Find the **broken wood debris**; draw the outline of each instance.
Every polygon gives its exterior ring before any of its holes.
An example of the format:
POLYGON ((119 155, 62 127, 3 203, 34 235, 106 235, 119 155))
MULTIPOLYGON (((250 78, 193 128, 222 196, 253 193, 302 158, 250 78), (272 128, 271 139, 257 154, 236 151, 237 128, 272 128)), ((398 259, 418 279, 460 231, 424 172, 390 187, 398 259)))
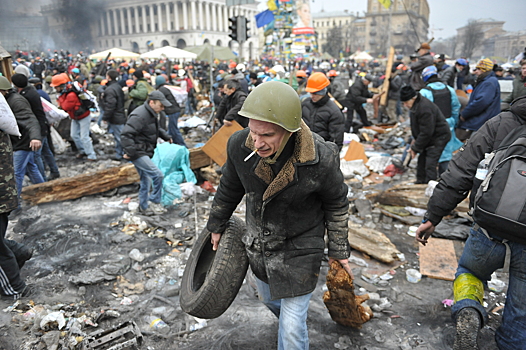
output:
POLYGON ((398 259, 398 255, 400 252, 392 242, 381 232, 368 228, 356 226, 349 226, 348 239, 352 248, 360 251, 382 262, 389 264, 398 259))

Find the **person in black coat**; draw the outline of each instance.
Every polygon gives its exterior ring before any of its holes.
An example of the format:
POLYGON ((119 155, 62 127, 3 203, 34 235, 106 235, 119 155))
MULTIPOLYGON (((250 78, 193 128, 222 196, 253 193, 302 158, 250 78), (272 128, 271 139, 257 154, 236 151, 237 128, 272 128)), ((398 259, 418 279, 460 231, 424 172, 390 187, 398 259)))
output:
POLYGON ((230 126, 233 120, 235 120, 244 128, 248 126, 248 119, 238 114, 242 107, 247 95, 242 89, 238 81, 233 79, 226 79, 223 84, 223 92, 225 95, 217 109, 216 116, 217 119, 226 126, 230 126))
POLYGON ((121 142, 121 135, 126 119, 124 104, 125 97, 122 88, 117 81, 119 74, 116 70, 112 69, 108 71, 106 76, 108 81, 105 89, 103 93, 102 98, 104 105, 104 114, 102 120, 108 122, 108 131, 114 136, 116 153, 113 158, 116 160, 122 160, 124 154, 121 142))
POLYGON ((345 124, 345 131, 349 131, 353 122, 354 110, 359 116, 363 125, 364 126, 372 126, 371 122, 367 119, 367 113, 361 104, 368 103, 373 103, 374 94, 368 90, 368 85, 373 81, 373 77, 368 74, 362 78, 357 78, 355 82, 351 87, 348 92, 345 99, 342 104, 348 108, 347 118, 345 124))
POLYGON ((405 86, 401 89, 400 98, 406 108, 410 109, 411 130, 413 138, 410 151, 413 158, 419 154, 416 178, 417 178, 416 184, 425 184, 432 180, 436 180, 438 177, 437 167, 440 156, 451 137, 451 134, 448 123, 440 110, 435 104, 417 92, 410 86, 405 86))
POLYGON ((159 115, 165 108, 172 106, 160 91, 154 91, 149 94, 147 99, 144 104, 134 109, 124 127, 121 136, 122 144, 124 151, 123 158, 131 161, 135 166, 140 177, 139 204, 139 211, 145 215, 153 215, 153 211, 149 210, 149 202, 159 204, 161 200, 161 195, 163 178, 163 174, 152 161, 152 160, 159 136, 166 141, 172 142, 171 136, 163 129, 159 127, 159 115), (150 184, 153 183, 153 189, 150 195, 150 184))
POLYGON ((44 180, 44 181, 56 179, 60 177, 59 170, 55 160, 53 152, 51 151, 49 139, 48 140, 50 128, 42 105, 41 96, 34 86, 28 83, 28 78, 22 74, 14 74, 12 77, 12 81, 20 95, 22 95, 29 103, 32 111, 39 123, 42 140, 42 147, 35 151, 34 152, 34 160, 44 180), (44 160, 50 169, 50 175, 48 179, 45 173, 44 160))
MULTIPOLYGON (((158 91, 160 91, 171 104, 171 106, 165 108, 164 112, 168 120, 168 133, 172 136, 174 143, 187 147, 184 141, 184 139, 178 127, 178 119, 181 113, 181 109, 170 89, 165 85, 167 85, 165 77, 161 76, 156 76, 156 87, 158 91)), ((165 129, 163 125, 160 126, 165 129)))
POLYGON ((339 150, 341 150, 343 144, 344 124, 344 118, 342 113, 334 101, 331 100, 327 92, 327 88, 311 93, 311 97, 306 99, 302 103, 302 119, 312 131, 323 137, 324 140, 333 142, 337 145, 339 150))

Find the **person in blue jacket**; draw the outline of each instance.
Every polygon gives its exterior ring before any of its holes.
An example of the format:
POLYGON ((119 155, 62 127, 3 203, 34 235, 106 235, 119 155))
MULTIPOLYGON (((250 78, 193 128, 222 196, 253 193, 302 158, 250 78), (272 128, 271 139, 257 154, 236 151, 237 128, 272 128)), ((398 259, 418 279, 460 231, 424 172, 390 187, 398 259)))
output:
POLYGON ((424 69, 422 73, 423 81, 427 84, 419 93, 437 105, 445 117, 451 132, 451 139, 446 145, 439 159, 438 171, 440 175, 447 169, 449 162, 452 158, 453 153, 461 147, 463 143, 457 138, 454 131, 459 119, 460 102, 454 89, 439 80, 437 68, 434 66, 429 66, 424 69))
POLYGON ((477 78, 467 106, 462 112, 460 119, 459 129, 465 132, 462 138, 457 132, 457 135, 461 141, 468 140, 472 133, 477 131, 487 120, 499 114, 501 110, 500 105, 500 86, 496 77, 493 71, 493 62, 487 58, 479 61, 474 72, 477 78))

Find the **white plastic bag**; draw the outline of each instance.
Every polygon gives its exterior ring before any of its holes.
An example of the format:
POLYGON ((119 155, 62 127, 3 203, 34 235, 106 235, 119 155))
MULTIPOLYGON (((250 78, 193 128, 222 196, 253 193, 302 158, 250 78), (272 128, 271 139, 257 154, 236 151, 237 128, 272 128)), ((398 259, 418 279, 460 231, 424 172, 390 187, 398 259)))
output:
POLYGON ((169 89, 177 103, 181 106, 186 102, 187 96, 188 95, 187 91, 179 87, 167 85, 164 86, 169 89))
POLYGON ((11 109, 6 100, 2 94, 0 94, 0 129, 9 135, 16 136, 21 136, 16 119, 11 109))
POLYGON ((67 147, 67 143, 63 140, 61 136, 56 130, 54 127, 50 127, 50 133, 51 137, 54 147, 55 153, 60 154, 64 153, 67 147))
POLYGON ((45 99, 41 97, 41 100, 44 111, 46 115, 47 120, 50 125, 59 124, 60 120, 64 119, 68 117, 68 113, 58 108, 54 105, 45 99))

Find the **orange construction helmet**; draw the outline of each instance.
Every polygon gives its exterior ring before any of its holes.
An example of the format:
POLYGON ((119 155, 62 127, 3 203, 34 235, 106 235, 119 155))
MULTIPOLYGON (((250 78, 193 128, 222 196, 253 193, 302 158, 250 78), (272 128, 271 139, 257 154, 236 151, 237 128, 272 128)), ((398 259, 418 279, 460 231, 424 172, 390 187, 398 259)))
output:
POLYGON ((129 87, 134 85, 135 84, 134 80, 130 79, 126 80, 126 85, 129 87))
POLYGON ((336 77, 338 75, 336 71, 337 70, 330 70, 327 74, 328 77, 336 77))
POLYGON ((298 70, 296 73, 296 77, 307 77, 307 75, 306 71, 302 70, 298 70))
POLYGON ((67 74, 66 73, 63 73, 52 76, 52 80, 50 86, 54 87, 68 83, 70 80, 67 74))
POLYGON ((130 68, 128 72, 129 74, 133 74, 136 70, 134 68, 130 68))
POLYGON ((329 80, 324 73, 320 72, 316 72, 311 75, 307 81, 307 85, 306 86, 305 91, 310 92, 317 92, 322 90, 331 84, 329 80))
POLYGON ((105 86, 107 84, 108 80, 107 79, 103 79, 100 83, 101 86, 105 86))

